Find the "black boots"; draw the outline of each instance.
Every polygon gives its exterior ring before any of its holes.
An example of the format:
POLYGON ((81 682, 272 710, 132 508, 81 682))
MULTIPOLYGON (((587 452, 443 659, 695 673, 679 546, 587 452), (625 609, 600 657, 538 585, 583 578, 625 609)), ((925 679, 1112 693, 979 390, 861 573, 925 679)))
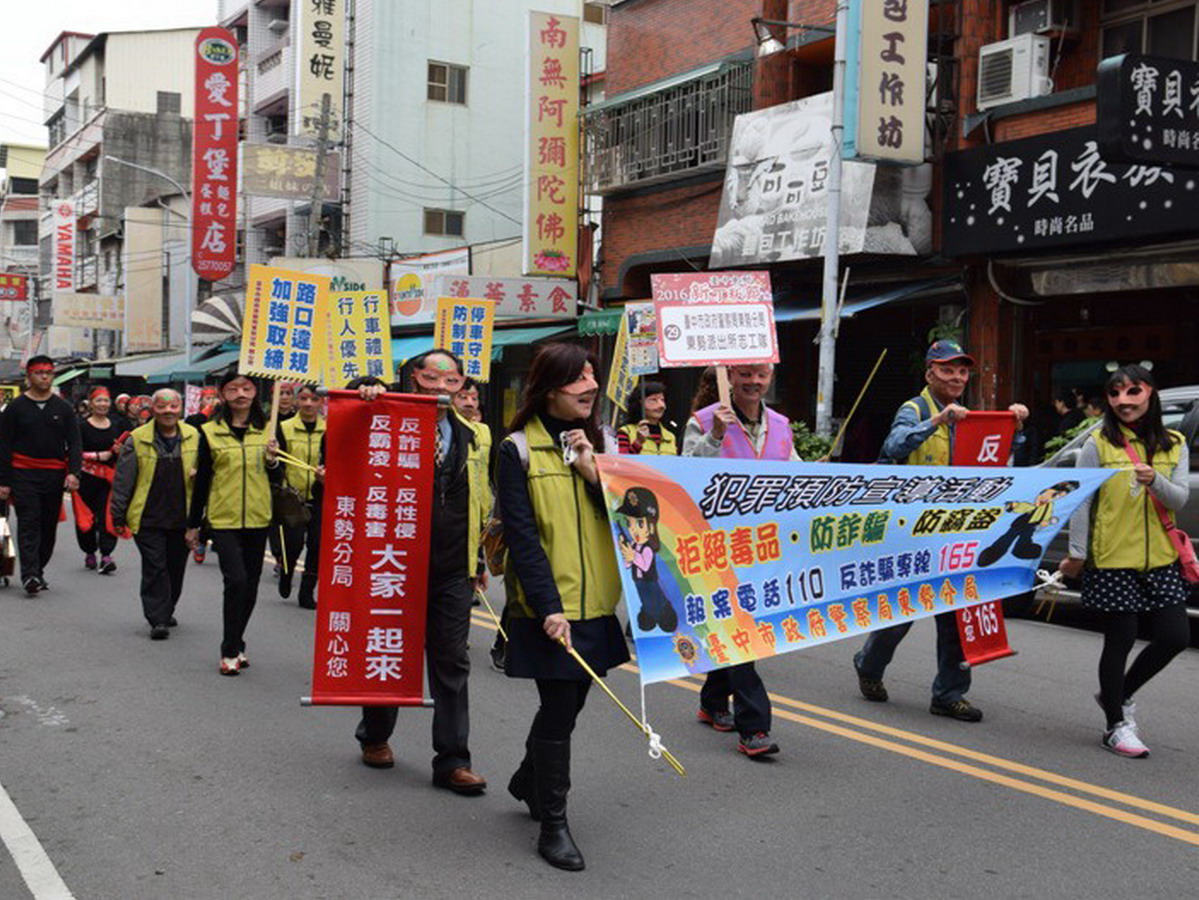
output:
POLYGON ((286 571, 281 571, 279 576, 277 588, 282 599, 286 599, 290 596, 292 587, 292 572, 290 568, 286 571))
POLYGON ((298 607, 306 609, 316 609, 316 603, 314 597, 314 592, 316 588, 318 577, 316 574, 312 574, 305 572, 302 577, 298 595, 298 607))
POLYGON ((566 816, 566 801, 570 786, 570 742, 533 739, 533 779, 536 786, 537 801, 541 815, 541 829, 538 844, 538 852, 551 866, 570 871, 579 871, 586 867, 583 858, 570 833, 566 816))
POLYGON ((526 741, 526 753, 520 765, 509 781, 508 788, 509 793, 517 800, 527 804, 530 816, 534 821, 541 822, 541 816, 540 809, 538 805, 534 772, 533 739, 529 737, 526 741))

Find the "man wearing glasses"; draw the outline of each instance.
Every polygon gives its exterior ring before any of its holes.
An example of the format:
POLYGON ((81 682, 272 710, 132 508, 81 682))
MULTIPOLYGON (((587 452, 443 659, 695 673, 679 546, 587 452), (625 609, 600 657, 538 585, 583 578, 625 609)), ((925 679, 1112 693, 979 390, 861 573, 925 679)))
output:
POLYGON ((18 528, 17 532, 21 579, 26 593, 32 596, 48 587, 43 574, 54 548, 64 485, 68 491, 77 491, 82 460, 79 420, 70 404, 52 392, 54 364, 49 356, 33 356, 26 365, 27 390, 7 406, 0 420, 0 501, 12 500, 16 509, 18 528))
MULTIPOLYGON (((473 488, 467 461, 475 435, 463 421, 444 408, 438 409, 430 546, 435 549, 429 560, 425 649, 430 693, 434 703, 432 733, 434 750, 433 783, 461 795, 479 795, 486 789, 486 780, 470 769, 468 693, 469 660, 467 642, 478 558, 483 500, 473 488)), ((436 348, 409 361, 411 392, 454 397, 465 381, 461 361, 447 351, 436 348)), ((374 768, 391 768, 395 762, 389 743, 397 718, 397 707, 365 707, 355 735, 361 745, 363 763, 374 768)), ((385 387, 377 378, 363 378, 350 383, 349 389, 357 389, 363 400, 372 401, 386 391, 402 391, 400 384, 385 387)))

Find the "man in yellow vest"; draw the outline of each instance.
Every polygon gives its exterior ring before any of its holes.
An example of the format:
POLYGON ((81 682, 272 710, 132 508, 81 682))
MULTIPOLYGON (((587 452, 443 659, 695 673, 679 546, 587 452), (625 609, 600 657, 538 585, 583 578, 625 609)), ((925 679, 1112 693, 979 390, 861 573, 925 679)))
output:
POLYGON ((180 421, 183 400, 175 390, 161 389, 152 396, 153 421, 135 428, 123 446, 116 468, 112 492, 111 509, 114 528, 130 528, 142 557, 141 596, 144 614, 151 627, 150 639, 159 640, 169 638, 169 627, 177 625, 174 614, 182 589, 188 554, 185 532, 199 441, 198 430, 180 421))
MULTIPOLYGON (((933 343, 926 355, 925 387, 918 396, 904 403, 897 412, 878 462, 931 466, 952 465, 955 423, 968 415, 968 409, 960 403, 966 391, 974 361, 955 340, 940 340, 933 343)), ((968 722, 980 722, 984 713, 964 698, 971 685, 971 670, 962 668, 963 656, 954 612, 935 615, 937 671, 932 687, 930 713, 968 722)), ((911 621, 870 633, 863 647, 854 657, 860 691, 866 700, 885 703, 889 696, 882 679, 896 649, 911 627, 911 621)), ((1019 428, 1029 412, 1023 404, 1013 404, 1008 408, 1017 418, 1019 428)), ((1023 441, 1023 435, 1017 433, 1013 448, 1023 441)))

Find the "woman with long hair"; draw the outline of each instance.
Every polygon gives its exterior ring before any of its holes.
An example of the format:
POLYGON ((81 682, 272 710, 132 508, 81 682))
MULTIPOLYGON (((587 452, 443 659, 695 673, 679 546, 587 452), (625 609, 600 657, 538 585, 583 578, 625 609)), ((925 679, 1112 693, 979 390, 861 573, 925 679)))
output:
POLYGON ((629 659, 628 650, 614 611, 622 593, 594 454, 603 447, 597 413, 596 359, 583 348, 574 344, 556 343, 542 346, 533 360, 522 403, 498 452, 497 496, 508 553, 505 586, 508 593, 509 641, 506 671, 510 677, 535 679, 541 704, 528 733, 525 757, 508 785, 513 797, 527 803, 532 817, 541 823, 538 851, 552 866, 579 871, 585 864, 567 826, 566 802, 571 783, 571 735, 590 688, 590 679, 558 642, 574 647, 599 675, 629 659))
POLYGON ((117 544, 117 537, 109 530, 107 508, 115 469, 116 453, 113 449, 122 433, 120 426, 110 418, 111 397, 107 387, 95 386, 88 394, 88 415, 80 424, 81 441, 83 458, 79 491, 72 497, 78 545, 85 555, 84 566, 90 570, 97 570, 102 574, 110 574, 117 569, 111 555, 117 544))
POLYGON ((1115 471, 1095 495, 1081 505, 1071 520, 1069 554, 1059 567, 1066 576, 1083 578, 1082 604, 1104 615, 1104 643, 1099 665, 1100 692, 1095 696, 1107 717, 1102 745, 1118 755, 1136 758, 1148 756, 1134 717, 1134 695, 1188 645, 1190 634, 1186 606, 1189 591, 1179 566, 1179 555, 1168 532, 1189 494, 1189 453, 1183 435, 1164 426, 1160 399, 1152 374, 1139 364, 1117 368, 1105 386, 1107 402, 1102 426, 1084 444, 1077 463, 1078 467, 1100 467, 1115 471), (1149 627, 1150 641, 1130 667, 1125 668, 1142 621, 1149 627))
POLYGON ((692 414, 719 401, 719 393, 715 366, 708 366, 702 372, 693 397, 690 410, 692 414))
POLYGON ((199 530, 205 519, 209 523, 223 578, 223 633, 219 674, 234 676, 249 665, 245 652, 244 633, 256 603, 272 511, 270 483, 283 477, 275 453, 278 444, 273 436, 267 434, 267 420, 258 402, 258 386, 248 377, 233 372, 220 379, 221 406, 213 419, 202 426, 186 541, 193 551, 199 547, 199 530))

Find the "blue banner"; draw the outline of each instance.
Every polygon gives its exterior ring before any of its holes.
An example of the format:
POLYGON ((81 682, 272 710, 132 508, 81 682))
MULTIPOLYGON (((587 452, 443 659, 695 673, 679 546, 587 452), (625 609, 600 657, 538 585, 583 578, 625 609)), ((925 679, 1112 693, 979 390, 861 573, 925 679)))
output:
POLYGON ((1073 470, 817 464, 667 457, 599 456, 600 470, 643 682, 655 682, 776 655, 1031 590, 1041 553, 1081 503, 1113 473, 1096 469, 1073 470))

